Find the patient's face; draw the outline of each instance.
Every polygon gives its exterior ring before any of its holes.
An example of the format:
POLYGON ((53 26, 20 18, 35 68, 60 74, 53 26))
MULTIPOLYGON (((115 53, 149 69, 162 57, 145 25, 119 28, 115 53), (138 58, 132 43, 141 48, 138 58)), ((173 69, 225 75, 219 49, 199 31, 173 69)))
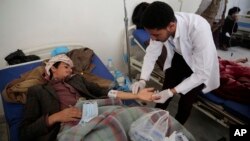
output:
POLYGON ((58 67, 58 68, 53 67, 51 68, 52 70, 53 75, 55 79, 60 79, 60 80, 64 79, 68 76, 72 74, 72 68, 67 64, 63 62, 61 62, 58 67))

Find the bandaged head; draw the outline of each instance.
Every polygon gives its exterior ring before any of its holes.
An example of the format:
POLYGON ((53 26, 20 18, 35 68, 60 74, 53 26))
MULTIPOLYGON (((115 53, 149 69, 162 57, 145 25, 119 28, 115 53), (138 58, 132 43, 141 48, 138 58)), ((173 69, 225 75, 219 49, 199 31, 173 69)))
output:
POLYGON ((73 63, 71 59, 66 55, 65 54, 61 54, 53 57, 46 63, 45 70, 48 76, 50 76, 50 71, 49 71, 53 65, 57 62, 63 62, 67 64, 71 67, 73 67, 73 63))

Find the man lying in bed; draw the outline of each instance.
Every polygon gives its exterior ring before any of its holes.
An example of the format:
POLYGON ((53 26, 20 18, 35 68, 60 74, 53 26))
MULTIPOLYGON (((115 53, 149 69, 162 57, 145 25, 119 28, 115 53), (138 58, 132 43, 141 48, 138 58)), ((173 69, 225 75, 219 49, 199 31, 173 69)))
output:
POLYGON ((225 99, 227 99, 235 101, 244 104, 249 104, 250 102, 250 67, 246 65, 242 65, 242 63, 246 63, 248 60, 248 58, 241 58, 234 61, 226 60, 219 57, 220 75, 220 87, 215 90, 214 91, 215 94, 225 99))
POLYGON ((62 54, 51 58, 46 65, 45 70, 47 83, 42 85, 38 85, 31 87, 28 91, 27 102, 25 106, 24 118, 21 124, 20 129, 20 139, 24 141, 33 140, 39 141, 43 141, 56 140, 57 135, 59 131, 61 123, 73 123, 79 120, 82 116, 81 110, 73 106, 77 103, 77 102, 80 97, 84 99, 94 99, 107 98, 108 92, 110 97, 114 97, 122 99, 138 99, 148 101, 152 101, 152 96, 154 93, 152 88, 145 89, 141 91, 138 95, 134 95, 130 93, 127 93, 115 91, 110 91, 100 88, 97 84, 90 82, 86 81, 82 76, 72 74, 72 70, 73 64, 71 60, 66 55, 62 54))

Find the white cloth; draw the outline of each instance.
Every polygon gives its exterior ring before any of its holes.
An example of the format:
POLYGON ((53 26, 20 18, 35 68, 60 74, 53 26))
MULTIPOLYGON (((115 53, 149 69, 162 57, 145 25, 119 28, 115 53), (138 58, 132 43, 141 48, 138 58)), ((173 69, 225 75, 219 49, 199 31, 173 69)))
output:
POLYGON ((50 76, 50 71, 49 71, 53 65, 57 62, 63 62, 67 64, 72 68, 73 67, 73 63, 72 61, 67 55, 63 54, 59 54, 59 55, 53 57, 46 63, 45 70, 48 76, 50 76))
MULTIPOLYGON (((219 85, 219 66, 216 48, 213 39, 211 31, 210 26, 206 20, 200 16, 195 14, 177 12, 175 14, 177 21, 177 26, 175 36, 173 40, 175 47, 180 50, 181 54, 188 65, 194 73, 189 77, 184 80, 178 85, 174 89, 179 93, 186 94, 187 92, 203 83, 205 86, 202 93, 206 93, 218 87, 219 85)), ((142 68, 141 75, 141 79, 148 80, 153 69, 156 61, 158 57, 161 53, 163 45, 164 44, 167 50, 167 58, 164 64, 163 70, 165 70, 171 66, 172 59, 174 54, 174 50, 168 41, 162 42, 150 40, 150 43, 146 50, 146 54, 144 57, 144 62, 142 68)))

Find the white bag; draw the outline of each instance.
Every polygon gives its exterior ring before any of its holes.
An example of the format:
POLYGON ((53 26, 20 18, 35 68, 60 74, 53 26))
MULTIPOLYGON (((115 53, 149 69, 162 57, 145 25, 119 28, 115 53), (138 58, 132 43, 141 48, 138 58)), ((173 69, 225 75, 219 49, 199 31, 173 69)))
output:
POLYGON ((187 137, 181 132, 178 132, 178 134, 175 130, 170 136, 165 138, 165 141, 188 141, 187 137))
POLYGON ((130 139, 133 141, 164 141, 165 139, 166 134, 168 130, 169 124, 169 115, 168 111, 162 110, 156 110, 158 111, 153 111, 144 115, 137 120, 133 122, 131 126, 129 131, 130 139))

